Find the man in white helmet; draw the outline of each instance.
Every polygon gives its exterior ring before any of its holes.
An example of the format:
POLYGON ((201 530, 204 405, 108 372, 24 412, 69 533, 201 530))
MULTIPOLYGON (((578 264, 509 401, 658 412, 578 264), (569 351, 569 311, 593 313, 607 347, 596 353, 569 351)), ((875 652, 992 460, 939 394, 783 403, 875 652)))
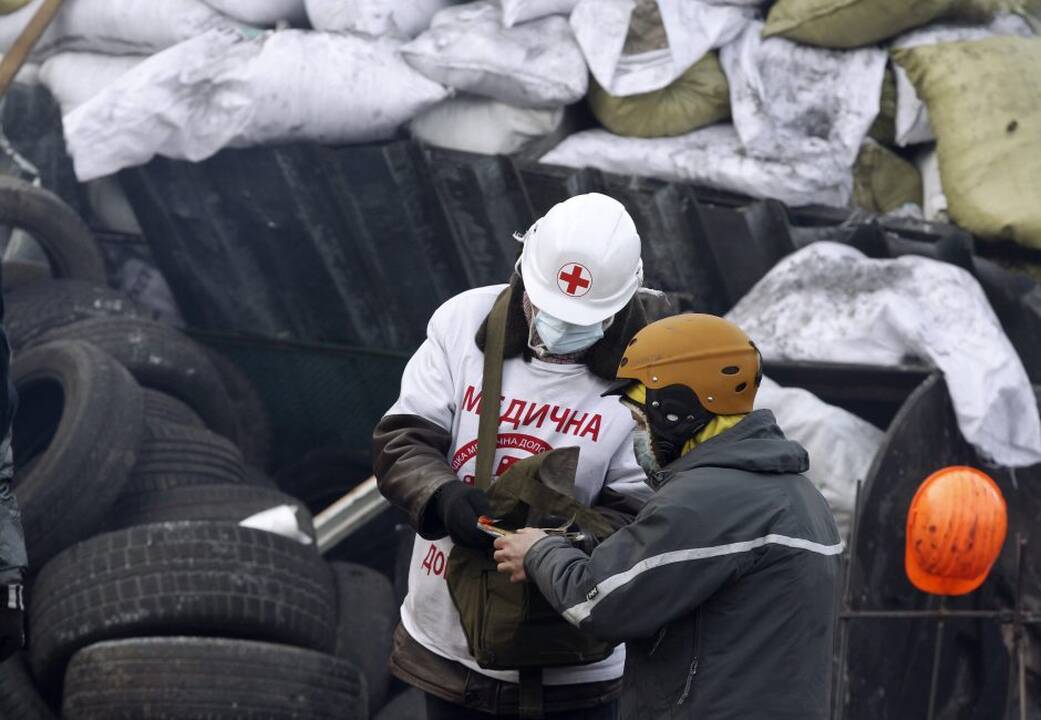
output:
MULTIPOLYGON (((636 292, 642 284, 641 244, 634 222, 621 204, 605 195, 586 193, 556 205, 525 233, 507 317, 497 449, 492 467, 496 477, 518 460, 562 447, 581 447, 575 483, 575 499, 597 508, 619 526, 631 518, 650 494, 632 452, 633 419, 619 404, 601 396, 611 382, 628 342, 648 322, 636 292)), ((518 716, 518 672, 485 670, 473 658, 444 577, 453 544, 491 549, 491 538, 478 528, 478 518, 488 512, 488 498, 474 483, 485 344, 489 312, 506 285, 470 289, 444 303, 430 319, 427 338, 405 368, 400 396, 374 432, 374 467, 383 495, 406 513, 418 533, 409 570, 409 592, 402 607, 391 667, 396 676, 426 693, 429 720, 518 716)), ((589 665, 543 669, 542 707, 546 718, 597 720, 616 718, 625 647, 619 646, 608 659, 589 665)))

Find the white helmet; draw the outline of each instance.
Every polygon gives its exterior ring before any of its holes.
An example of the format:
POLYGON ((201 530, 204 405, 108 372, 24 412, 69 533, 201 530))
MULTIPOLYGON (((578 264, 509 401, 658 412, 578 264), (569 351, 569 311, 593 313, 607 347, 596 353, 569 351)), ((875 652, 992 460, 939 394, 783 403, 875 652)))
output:
POLYGON ((590 193, 573 197, 556 205, 542 218, 535 223, 524 237, 524 247, 519 264, 527 294, 535 307, 562 321, 573 324, 587 326, 606 320, 625 307, 642 283, 641 241, 633 220, 620 202, 602 194, 590 193))

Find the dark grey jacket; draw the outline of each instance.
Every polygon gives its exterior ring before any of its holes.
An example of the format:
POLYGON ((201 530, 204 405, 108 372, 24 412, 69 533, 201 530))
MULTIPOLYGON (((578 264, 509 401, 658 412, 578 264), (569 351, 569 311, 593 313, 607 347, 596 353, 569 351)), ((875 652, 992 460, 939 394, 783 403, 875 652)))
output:
POLYGON ((622 720, 680 718, 706 720, 825 720, 829 717, 830 673, 836 588, 842 542, 828 506, 814 486, 800 474, 809 467, 805 449, 784 437, 769 410, 753 412, 736 426, 701 445, 666 468, 662 485, 632 524, 614 534, 588 557, 559 538, 541 539, 525 557, 526 572, 557 610, 573 623, 600 637, 628 643, 622 720))

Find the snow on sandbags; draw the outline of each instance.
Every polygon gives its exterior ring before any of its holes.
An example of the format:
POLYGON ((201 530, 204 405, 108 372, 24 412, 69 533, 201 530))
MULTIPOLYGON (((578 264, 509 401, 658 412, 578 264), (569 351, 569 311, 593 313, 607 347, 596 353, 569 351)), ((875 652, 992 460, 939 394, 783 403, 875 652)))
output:
POLYGON ((554 132, 562 123, 563 109, 548 110, 544 109, 521 108, 478 96, 461 95, 443 101, 416 117, 409 125, 413 137, 430 145, 468 152, 493 155, 514 153, 531 141, 554 132))
POLYGON ((588 103, 594 115, 601 124, 615 134, 631 137, 666 137, 686 134, 730 117, 730 96, 728 83, 716 51, 711 51, 679 77, 676 81, 662 89, 643 94, 620 97, 611 96, 593 79, 590 83, 588 103))
POLYGON ((500 0, 502 8, 502 20, 505 27, 511 27, 516 24, 552 15, 569 15, 580 0, 500 0))
POLYGON ((923 149, 916 158, 916 164, 922 177, 924 218, 931 222, 949 222, 948 207, 948 201, 944 193, 940 174, 939 161, 935 146, 930 146, 923 149))
POLYGON ((411 39, 428 28, 434 15, 441 10, 455 4, 456 0, 305 0, 307 13, 314 29, 325 31, 351 31, 378 37, 388 34, 411 39))
POLYGON ((805 46, 780 38, 762 39, 763 23, 757 22, 750 25, 739 40, 721 50, 721 60, 730 84, 732 120, 749 154, 777 159, 807 161, 815 157, 827 162, 852 167, 869 129, 879 113, 883 78, 887 61, 886 51, 876 48, 851 51, 834 51, 805 46))
POLYGON ((89 100, 143 61, 146 57, 131 55, 105 55, 96 53, 74 52, 67 52, 54 55, 42 64, 40 71, 40 81, 55 96, 62 110, 62 115, 66 115, 85 102, 89 100))
POLYGON ((961 432, 970 443, 999 464, 1017 468, 1041 462, 1041 421, 1029 378, 978 282, 959 266, 911 255, 892 260, 872 260, 850 246, 818 241, 780 261, 726 316, 746 331, 768 360, 810 360, 896 366, 912 355, 930 362, 944 373, 961 432))
POLYGON ((884 438, 884 433, 873 425, 843 409, 826 403, 808 391, 798 388, 783 387, 764 377, 755 399, 755 409, 770 409, 774 414, 781 429, 789 439, 799 443, 806 449, 810 459, 810 468, 805 474, 818 489, 827 501, 842 535, 848 538, 855 504, 857 483, 866 481, 868 472, 884 438))
POLYGON ((733 125, 714 125, 683 136, 651 139, 621 137, 600 129, 581 132, 569 137, 542 158, 539 162, 578 168, 590 167, 613 173, 642 176, 682 182, 686 181, 756 197, 775 198, 794 206, 817 204, 844 206, 850 202, 853 183, 851 169, 817 159, 807 162, 774 160, 754 157, 745 150, 733 125))
POLYGON ((251 25, 264 26, 271 26, 283 20, 298 23, 306 19, 304 0, 203 0, 210 6, 230 17, 251 25))
MULTIPOLYGON (((890 46, 894 49, 921 47, 948 43, 981 40, 989 37, 1002 36, 1032 37, 1034 33, 1028 22, 1018 15, 1004 14, 997 17, 987 26, 971 26, 951 24, 934 25, 902 35, 894 40, 890 46)), ((901 146, 936 141, 929 121, 927 108, 918 96, 905 71, 898 63, 894 63, 893 68, 896 80, 897 103, 896 110, 896 143, 901 146)))
POLYGON ((942 186, 948 200, 950 217, 956 224, 980 238, 990 240, 1009 240, 1034 249, 1041 249, 1041 208, 1037 200, 1037 189, 1041 184, 1041 81, 1036 70, 1041 66, 1041 38, 995 37, 977 41, 945 44, 892 51, 894 60, 903 67, 927 106, 936 137, 942 186))
MULTIPOLYGON (((151 54, 215 28, 232 28, 239 24, 198 0, 66 0, 58 14, 43 35, 33 52, 33 58, 42 59, 60 51, 82 51, 112 54, 151 54)), ((35 0, 11 15, 0 16, 0 51, 7 52, 45 0, 35 0)))
POLYGON ((145 163, 155 155, 199 162, 225 147, 306 140, 323 143, 365 142, 389 138, 400 125, 447 96, 447 90, 416 73, 400 59, 398 41, 291 30, 248 39, 237 31, 212 31, 147 59, 64 118, 66 141, 79 180, 84 181, 116 173, 120 169, 145 163))
POLYGON ((492 2, 480 1, 445 9, 435 16, 430 29, 402 48, 402 55, 408 63, 432 80, 467 93, 493 98, 505 103, 532 108, 557 108, 580 100, 588 89, 588 73, 580 50, 565 19, 558 16, 552 16, 508 28, 502 26, 501 10, 492 2))
POLYGON ((570 22, 593 76, 609 94, 619 97, 650 92, 668 86, 712 49, 720 48, 738 36, 754 17, 755 7, 732 4, 716 4, 703 0, 582 0, 571 13, 570 22))

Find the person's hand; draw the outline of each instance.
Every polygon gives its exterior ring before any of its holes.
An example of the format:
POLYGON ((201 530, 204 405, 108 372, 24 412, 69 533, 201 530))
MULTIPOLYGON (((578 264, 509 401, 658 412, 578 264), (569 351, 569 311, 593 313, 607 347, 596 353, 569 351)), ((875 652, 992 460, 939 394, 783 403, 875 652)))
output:
POLYGON ((500 573, 509 574, 511 582, 518 583, 527 579, 524 567, 524 559, 527 553, 536 542, 548 536, 543 530, 532 528, 524 528, 512 535, 495 539, 494 546, 496 550, 493 557, 497 563, 497 569, 500 573))
MULTIPOLYGON (((24 647, 25 638, 24 631, 24 612, 19 609, 6 608, 0 608, 0 663, 6 660, 24 647)), ((6 590, 5 586, 0 586, 0 590, 6 590)))
POLYGON ((491 545, 492 537, 477 527, 479 518, 490 513, 489 502, 485 492, 462 482, 448 482, 434 494, 435 509, 443 525, 451 538, 456 544, 479 549, 486 549, 491 545))

